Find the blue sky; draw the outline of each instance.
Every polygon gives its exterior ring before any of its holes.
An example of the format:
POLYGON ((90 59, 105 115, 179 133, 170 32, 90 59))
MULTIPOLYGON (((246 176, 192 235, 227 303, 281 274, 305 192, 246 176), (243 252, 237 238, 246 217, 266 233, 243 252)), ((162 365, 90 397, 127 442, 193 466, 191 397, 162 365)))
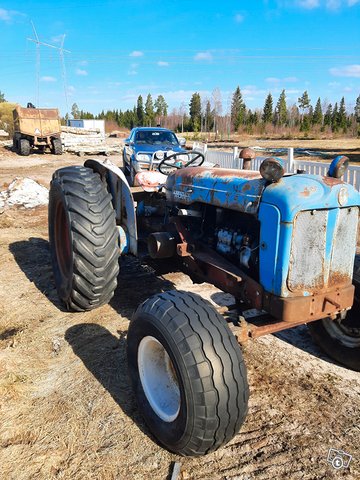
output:
POLYGON ((164 95, 170 109, 188 105, 192 93, 196 91, 211 100, 214 88, 220 89, 224 114, 228 108, 232 93, 238 84, 249 108, 262 107, 268 91, 272 92, 275 102, 282 88, 286 90, 288 104, 294 103, 304 90, 308 90, 314 105, 318 96, 333 103, 344 96, 349 110, 353 109, 355 100, 360 92, 360 0, 306 0, 204 1, 176 0, 78 1, 0 1, 0 89, 9 101, 37 103, 37 78, 36 45, 26 38, 34 38, 31 22, 35 25, 40 41, 60 47, 62 35, 66 34, 64 48, 72 53, 64 53, 67 79, 64 83, 59 51, 45 46, 40 46, 39 92, 40 106, 56 106, 66 113, 65 82, 69 108, 75 101, 80 108, 96 113, 103 109, 121 109, 132 108, 139 94, 164 95))

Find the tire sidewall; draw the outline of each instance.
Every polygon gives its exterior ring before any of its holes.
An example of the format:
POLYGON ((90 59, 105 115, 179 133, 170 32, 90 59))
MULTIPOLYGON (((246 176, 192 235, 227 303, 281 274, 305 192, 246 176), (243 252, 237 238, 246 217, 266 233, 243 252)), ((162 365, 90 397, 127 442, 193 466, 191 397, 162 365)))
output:
MULTIPOLYGON (((64 276, 59 266, 58 262, 55 238, 55 221, 49 221, 49 239, 52 246, 50 249, 53 272, 58 293, 61 300, 67 304, 72 290, 74 254, 72 247, 71 252, 70 272, 68 276, 64 276)), ((71 226, 71 221, 65 195, 64 194, 60 184, 55 178, 51 183, 51 186, 49 196, 49 209, 48 211, 49 219, 55 219, 56 210, 60 202, 65 212, 68 226, 69 227, 67 232, 69 244, 73 246, 73 238, 70 226, 71 226)))
POLYGON ((157 440, 171 450, 176 451, 180 450, 188 443, 190 436, 189 432, 194 421, 194 399, 185 392, 191 392, 192 390, 185 365, 178 347, 174 340, 165 329, 161 330, 161 326, 154 324, 151 317, 143 313, 141 315, 134 318, 130 325, 127 343, 128 364, 129 372, 137 398, 139 407, 144 418, 157 440), (165 422, 155 413, 148 401, 143 389, 139 374, 138 359, 138 348, 141 341, 145 336, 151 336, 155 338, 160 342, 167 352, 173 364, 178 379, 180 394, 180 410, 176 419, 172 422, 165 422))
POLYGON ((351 348, 346 346, 337 339, 331 336, 324 324, 324 320, 320 320, 309 324, 307 324, 315 341, 329 356, 348 368, 358 371, 360 371, 360 348, 358 347, 351 348))

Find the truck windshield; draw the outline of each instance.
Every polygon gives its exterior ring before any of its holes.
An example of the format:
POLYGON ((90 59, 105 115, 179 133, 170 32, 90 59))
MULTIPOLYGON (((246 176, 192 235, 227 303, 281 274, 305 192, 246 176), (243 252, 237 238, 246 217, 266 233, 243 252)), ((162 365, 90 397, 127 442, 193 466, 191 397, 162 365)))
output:
POLYGON ((155 131, 141 131, 137 132, 136 136, 135 143, 144 144, 156 145, 157 144, 167 144, 177 146, 178 142, 176 137, 173 132, 167 131, 159 131, 153 130, 155 131))

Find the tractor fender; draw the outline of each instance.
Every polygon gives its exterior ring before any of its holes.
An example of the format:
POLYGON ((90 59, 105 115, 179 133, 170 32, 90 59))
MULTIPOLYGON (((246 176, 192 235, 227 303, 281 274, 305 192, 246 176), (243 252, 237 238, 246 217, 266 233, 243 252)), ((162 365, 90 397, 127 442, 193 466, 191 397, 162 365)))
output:
POLYGON ((128 247, 127 252, 137 256, 137 248, 138 244, 136 216, 134 199, 129 185, 124 174, 120 168, 107 159, 104 161, 90 159, 85 161, 84 166, 100 174, 102 178, 105 178, 112 197, 112 201, 115 211, 117 224, 124 228, 128 238, 128 247))

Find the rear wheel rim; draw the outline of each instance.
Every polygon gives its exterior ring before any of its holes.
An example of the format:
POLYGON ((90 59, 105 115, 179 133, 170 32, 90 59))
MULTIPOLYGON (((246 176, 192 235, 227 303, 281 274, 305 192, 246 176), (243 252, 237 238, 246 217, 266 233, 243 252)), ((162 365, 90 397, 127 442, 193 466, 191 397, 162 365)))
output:
POLYGON ((343 320, 339 319, 334 320, 328 319, 323 319, 323 323, 324 327, 328 333, 331 337, 339 342, 346 347, 351 348, 360 348, 360 319, 352 317, 357 313, 349 312, 348 317, 343 320))
POLYGON ((70 239, 69 224, 64 206, 63 206, 62 202, 58 202, 56 206, 54 225, 55 225, 55 233, 54 231, 56 256, 61 275, 66 278, 69 278, 71 271, 71 246, 70 239))
POLYGON ((138 365, 141 384, 146 397, 150 405, 158 417, 164 421, 169 423, 174 421, 179 416, 181 401, 179 383, 173 364, 167 352, 161 343, 155 338, 151 336, 146 336, 141 341, 138 348, 138 365))

